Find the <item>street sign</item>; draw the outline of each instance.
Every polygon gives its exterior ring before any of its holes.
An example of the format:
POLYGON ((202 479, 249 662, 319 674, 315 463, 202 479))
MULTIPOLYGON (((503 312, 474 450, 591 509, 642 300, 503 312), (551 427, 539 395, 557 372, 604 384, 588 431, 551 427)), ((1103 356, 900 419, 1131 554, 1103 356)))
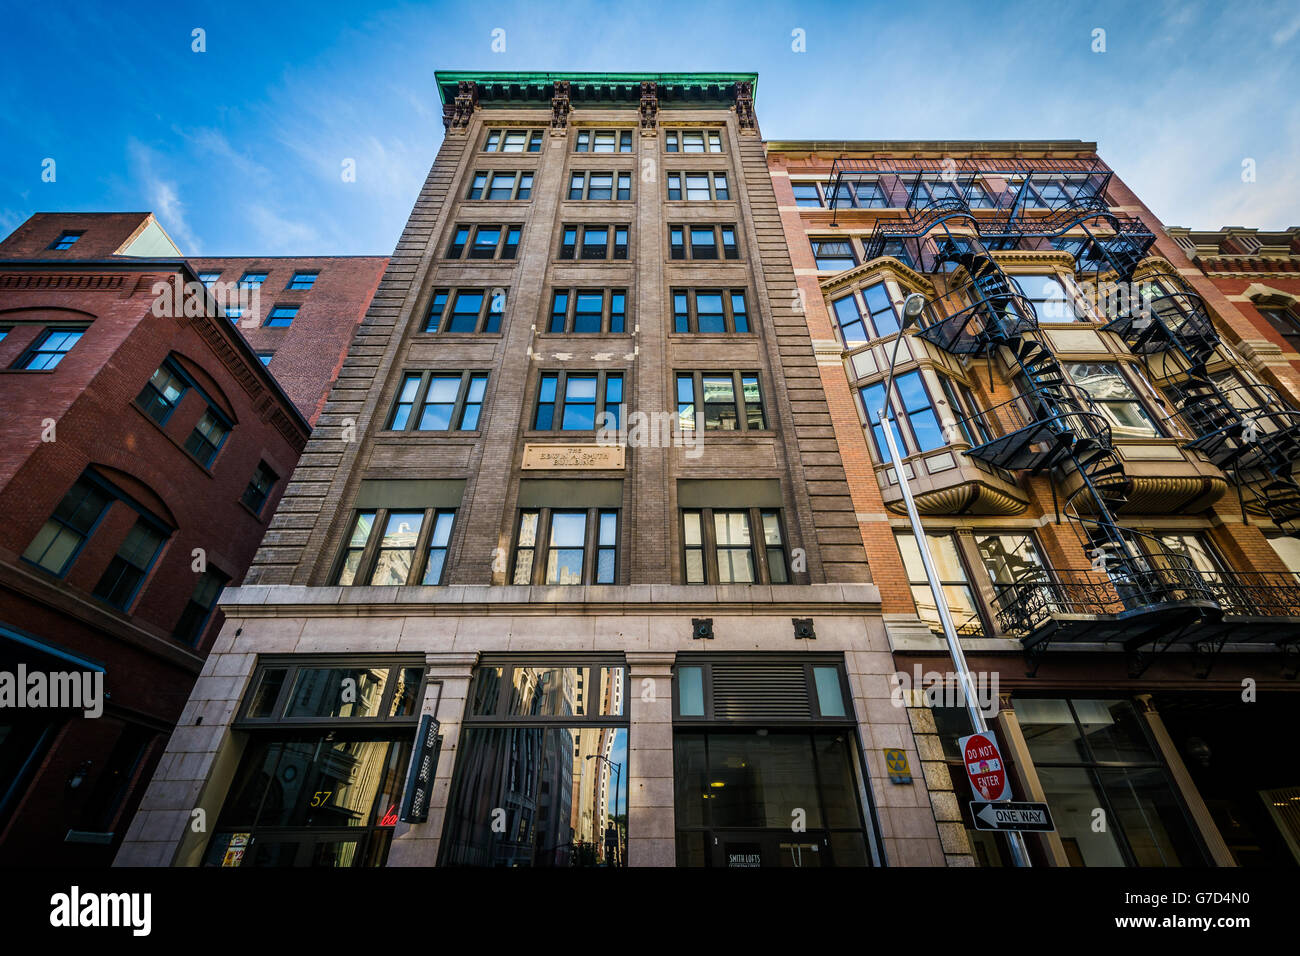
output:
POLYGON ((890 781, 896 784, 910 784, 912 779, 908 757, 904 750, 893 748, 884 748, 883 753, 890 781))
POLYGON ((997 802, 1012 799, 1008 775, 995 736, 991 730, 960 738, 958 743, 973 791, 984 800, 997 802))
POLYGON ((1047 803, 995 802, 973 801, 969 804, 976 829, 996 831, 1022 831, 1049 832, 1055 830, 1047 803))

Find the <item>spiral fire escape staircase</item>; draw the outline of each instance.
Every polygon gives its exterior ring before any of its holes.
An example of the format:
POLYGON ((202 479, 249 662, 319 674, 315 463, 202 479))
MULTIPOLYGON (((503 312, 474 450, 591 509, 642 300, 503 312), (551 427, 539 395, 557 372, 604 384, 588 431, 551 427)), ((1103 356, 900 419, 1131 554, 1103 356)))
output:
POLYGON ((980 419, 971 433, 998 436, 965 452, 970 456, 1003 469, 1050 477, 1053 489, 1066 488, 1059 512, 1074 530, 1092 566, 1078 569, 1031 568, 995 596, 993 609, 1002 632, 1020 639, 1034 673, 1046 649, 1063 642, 1119 643, 1129 655, 1131 674, 1140 674, 1157 653, 1222 619, 1222 607, 1211 584, 1187 556, 1171 552, 1159 539, 1120 526, 1114 514, 1125 502, 1133 485, 1112 442, 1108 420, 1086 392, 1071 382, 1039 329, 1035 307, 989 253, 994 249, 1021 248, 1026 239, 1050 238, 1078 228, 1130 276, 1155 238, 1140 222, 1111 215, 1104 203, 1105 176, 1086 172, 1075 180, 1081 185, 1043 216, 1026 216, 1019 198, 991 197, 981 211, 968 201, 976 171, 955 174, 948 168, 947 187, 937 199, 926 189, 926 203, 912 201, 922 191, 911 189, 903 216, 878 219, 867 249, 868 260, 901 243, 920 272, 950 273, 949 291, 930 305, 921 338, 951 354, 998 356, 1020 390, 1016 398, 970 416, 980 419))

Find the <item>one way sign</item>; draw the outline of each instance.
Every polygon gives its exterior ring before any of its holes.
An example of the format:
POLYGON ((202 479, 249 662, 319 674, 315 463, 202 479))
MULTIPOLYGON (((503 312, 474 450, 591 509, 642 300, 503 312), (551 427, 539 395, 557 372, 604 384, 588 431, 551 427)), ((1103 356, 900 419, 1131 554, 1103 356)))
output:
POLYGON ((1055 830, 1047 804, 1043 803, 1009 802, 988 802, 972 801, 969 805, 977 830, 1002 831, 1023 831, 1046 832, 1055 830))

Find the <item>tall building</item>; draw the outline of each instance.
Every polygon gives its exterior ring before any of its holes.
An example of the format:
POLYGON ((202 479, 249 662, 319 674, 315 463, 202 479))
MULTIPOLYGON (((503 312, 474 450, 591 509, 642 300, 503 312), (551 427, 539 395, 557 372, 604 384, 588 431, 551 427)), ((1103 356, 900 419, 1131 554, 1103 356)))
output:
MULTIPOLYGON (((1215 236, 1182 231, 1177 242, 1087 142, 821 142, 769 142, 769 165, 801 299, 894 657, 903 675, 949 670, 940 624, 878 413, 888 404, 926 537, 971 668, 1001 696, 997 732, 1021 798, 1048 803, 1057 829, 1028 839, 1035 862, 1052 865, 1235 865, 1300 863, 1300 750, 1287 730, 1296 711, 1300 549, 1293 534, 1300 516, 1300 418, 1295 363, 1294 233, 1215 236), (901 333, 903 299, 914 292, 928 301, 917 325, 901 333), (895 353, 894 387, 884 392, 895 353)), ((1002 836, 975 831, 957 738, 970 732, 964 711, 940 697, 932 711, 976 859, 992 866, 1008 862, 1002 836)))
POLYGON ((754 111, 754 74, 438 73, 447 135, 246 582, 223 597, 226 622, 120 854, 119 865, 829 865, 970 863, 971 856, 929 714, 892 692, 890 645, 802 307, 754 111), (441 742, 425 821, 399 821, 416 728, 424 715, 436 719, 441 742))
MULTIPOLYGON (((285 335, 280 329, 240 328, 201 275, 148 213, 35 214, 0 245, 0 512, 6 516, 0 535, 0 863, 30 865, 109 865, 220 626, 216 597, 226 583, 240 583, 311 431, 310 424, 386 260, 264 260, 262 279, 300 270, 332 292, 336 322, 294 290, 317 340, 306 347, 287 342, 268 371, 253 342, 285 335), (271 374, 284 365, 292 394, 271 374), (368 262, 372 278, 358 278, 368 262)), ((220 260, 203 260, 203 270, 231 269, 220 260)))

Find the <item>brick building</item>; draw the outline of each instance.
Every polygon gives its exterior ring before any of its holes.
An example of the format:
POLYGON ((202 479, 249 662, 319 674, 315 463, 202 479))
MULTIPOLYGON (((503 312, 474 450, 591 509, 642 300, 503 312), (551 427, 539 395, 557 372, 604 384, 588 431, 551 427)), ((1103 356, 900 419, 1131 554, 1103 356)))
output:
POLYGON ((317 274, 323 296, 319 316, 340 316, 328 332, 314 314, 302 342, 286 339, 269 371, 258 356, 286 337, 280 328, 240 331, 150 213, 108 214, 37 214, 0 244, 0 510, 6 518, 0 538, 0 861, 28 865, 104 865, 109 864, 221 624, 215 601, 223 585, 241 581, 311 430, 304 414, 315 414, 385 263, 382 259, 202 260, 204 270, 261 268, 269 279, 290 271, 317 274), (104 696, 97 707, 68 706, 70 698, 37 697, 18 674, 100 674, 104 696), (283 364, 292 395, 271 375, 283 364))
MULTIPOLYGON (((904 675, 950 670, 938 617, 878 419, 892 356, 899 355, 889 401, 908 478, 964 649, 975 674, 998 681, 1001 711, 993 725, 1013 766, 1017 796, 1050 804, 1057 832, 1030 837, 1034 862, 1053 865, 1237 865, 1297 863, 1300 753, 1285 728, 1295 715, 1300 606, 1296 463, 1300 458, 1300 408, 1294 362, 1294 235, 1169 233, 1085 142, 826 142, 769 142, 769 165, 800 295, 896 662, 904 675), (928 300, 918 325, 901 333, 901 303, 914 292, 928 300)), ((976 859, 991 866, 1007 860, 1002 837, 974 830, 956 739, 970 730, 960 707, 932 708, 976 859)))
POLYGON ((890 696, 893 661, 791 265, 753 107, 757 77, 750 74, 437 74, 447 133, 379 288, 245 584, 222 599, 228 618, 117 861, 119 865, 829 865, 970 863, 930 715, 890 696), (436 719, 441 742, 426 820, 407 821, 402 795, 421 718, 436 719), (212 823, 204 834, 186 827, 196 805, 212 823))

